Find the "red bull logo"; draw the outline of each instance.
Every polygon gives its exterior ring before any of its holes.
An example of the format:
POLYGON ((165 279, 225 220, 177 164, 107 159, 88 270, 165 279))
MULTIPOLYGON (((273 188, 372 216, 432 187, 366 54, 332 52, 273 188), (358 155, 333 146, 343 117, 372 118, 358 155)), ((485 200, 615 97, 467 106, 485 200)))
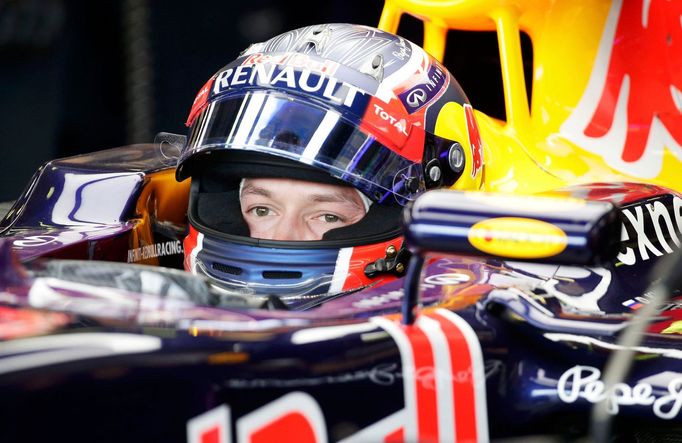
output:
POLYGON ((605 25, 596 60, 587 86, 580 101, 562 129, 569 139, 587 150, 602 156, 609 165, 620 171, 644 178, 653 178, 660 173, 663 162, 663 149, 668 148, 678 159, 682 157, 682 2, 660 0, 634 1, 614 1, 605 25))

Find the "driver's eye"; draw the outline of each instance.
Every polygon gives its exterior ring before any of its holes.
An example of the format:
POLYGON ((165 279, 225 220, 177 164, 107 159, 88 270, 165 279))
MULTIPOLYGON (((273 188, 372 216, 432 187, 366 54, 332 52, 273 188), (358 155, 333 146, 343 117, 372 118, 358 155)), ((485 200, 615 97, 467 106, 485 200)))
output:
POLYGON ((263 217, 268 215, 269 213, 269 209, 265 207, 257 207, 253 209, 254 214, 259 217, 263 217))
POLYGON ((331 214, 325 214, 324 217, 325 222, 330 223, 335 223, 341 221, 341 218, 335 215, 331 214))

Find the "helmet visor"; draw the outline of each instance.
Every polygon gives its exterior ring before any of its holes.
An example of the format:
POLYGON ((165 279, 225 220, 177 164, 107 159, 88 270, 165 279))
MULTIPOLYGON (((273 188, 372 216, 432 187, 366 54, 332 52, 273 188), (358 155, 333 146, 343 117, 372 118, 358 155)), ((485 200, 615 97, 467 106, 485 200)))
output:
POLYGON ((290 159, 323 169, 331 175, 356 187, 378 203, 403 204, 424 188, 423 168, 421 164, 412 162, 378 142, 375 138, 344 118, 334 110, 293 99, 289 96, 279 93, 258 91, 214 102, 204 109, 195 122, 180 159, 180 163, 200 152, 220 149, 257 151, 290 159))

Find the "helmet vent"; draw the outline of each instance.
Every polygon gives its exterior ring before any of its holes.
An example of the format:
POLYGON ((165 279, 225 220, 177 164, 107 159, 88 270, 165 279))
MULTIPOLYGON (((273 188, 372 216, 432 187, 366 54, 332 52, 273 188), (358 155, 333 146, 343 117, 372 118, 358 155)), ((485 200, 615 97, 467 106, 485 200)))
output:
POLYGON ((331 29, 326 25, 319 28, 313 29, 309 34, 302 39, 302 43, 299 47, 305 50, 309 50, 311 47, 314 48, 317 55, 321 55, 326 47, 331 37, 331 29))
POLYGON ((242 269, 238 267, 232 266, 217 262, 213 262, 212 264, 212 268, 223 273, 235 275, 241 275, 243 271, 242 269))
POLYGON ((384 74, 384 62, 383 58, 381 54, 376 54, 375 56, 361 67, 360 70, 363 73, 371 76, 380 82, 383 80, 384 74))
POLYGON ((262 274, 263 278, 268 279, 298 279, 302 278, 302 272, 296 271, 263 271, 262 274))

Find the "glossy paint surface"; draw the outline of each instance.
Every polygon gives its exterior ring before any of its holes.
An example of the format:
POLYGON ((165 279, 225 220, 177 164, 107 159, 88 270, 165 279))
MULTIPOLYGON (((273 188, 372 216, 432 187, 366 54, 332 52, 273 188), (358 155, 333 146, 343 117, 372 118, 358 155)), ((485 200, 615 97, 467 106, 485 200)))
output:
MULTIPOLYGON (((402 279, 339 297, 308 311, 255 309, 246 299, 226 298, 211 292, 204 281, 178 270, 102 262, 34 261, 25 269, 14 258, 9 236, 2 243, 2 328, 6 342, 0 344, 0 383, 13 401, 13 409, 3 409, 3 415, 23 424, 28 416, 27 401, 35 408, 55 408, 59 392, 72 392, 71 400, 59 403, 65 413, 86 403, 91 406, 81 417, 94 423, 115 408, 145 405, 155 411, 151 415, 138 408, 135 413, 153 426, 140 427, 125 418, 106 435, 87 425, 82 428, 104 441, 125 438, 136 442, 162 435, 164 439, 181 441, 188 430, 200 436, 208 432, 229 432, 235 435, 268 435, 285 424, 291 433, 318 441, 404 435, 426 439, 462 433, 501 436, 528 432, 529 426, 536 433, 559 432, 553 423, 557 415, 570 413, 577 417, 573 425, 584 426, 591 406, 605 396, 600 376, 610 351, 618 348, 618 335, 635 310, 646 301, 647 279, 640 275, 665 252, 664 242, 673 247, 672 230, 657 238, 655 230, 632 231, 633 240, 645 234, 649 259, 642 260, 639 242, 622 244, 625 258, 631 246, 639 258, 632 265, 618 259, 600 268, 530 263, 441 254, 427 256, 420 286, 421 305, 414 325, 401 327, 398 315, 404 295, 402 279), (28 381, 36 372, 61 381, 43 389, 27 391, 28 381), (144 385, 159 387, 141 398, 132 394, 144 385), (181 425, 162 427, 159 416, 174 417, 181 425), (461 368, 446 356, 471 355, 461 368), (180 389, 176 378, 192 381, 180 389), (91 382, 107 372, 106 382, 91 382), (343 430, 342 423, 352 423, 352 430, 343 430), (457 411, 479 411, 463 417, 457 411), (31 338, 46 333, 50 339, 31 338), (121 391, 114 402, 113 390, 121 391)), ((632 373, 623 383, 623 392, 638 391, 613 399, 613 412, 641 423, 672 423, 681 419, 676 408, 682 367, 675 333, 678 307, 676 292, 638 351, 648 357, 636 363, 632 373)), ((623 198, 615 186, 612 196, 627 202, 622 209, 638 216, 637 206, 659 202, 672 214, 677 195, 643 187, 623 198)), ((51 415, 49 432, 66 435, 59 414, 51 415)), ((27 432, 28 441, 44 437, 40 427, 27 432)), ((662 216, 641 222, 666 226, 662 216)), ((606 189, 597 187, 599 198, 608 200, 606 189)), ((7 428, 3 437, 16 438, 18 434, 7 428)), ((432 210, 449 205, 446 196, 432 210)), ((450 241, 445 232, 440 241, 450 241)))
MULTIPOLYGON (((682 190, 679 171, 682 166, 682 119, 680 65, 682 58, 679 2, 602 0, 594 2, 509 1, 489 0, 430 1, 388 0, 378 27, 396 32, 402 14, 424 17, 424 43, 426 50, 441 59, 447 49, 445 40, 448 29, 498 32, 507 119, 501 122, 476 112, 484 148, 485 174, 481 189, 513 193, 530 193, 588 181, 642 181, 682 190), (533 45, 532 99, 527 101, 519 32, 528 33, 533 45), (513 162, 515 168, 497 167, 499 163, 513 162)), ((445 136, 457 135, 465 124, 460 111, 454 108, 451 114, 444 116, 440 129, 445 136)), ((472 189, 471 183, 460 183, 458 189, 472 189)))
MULTIPOLYGON (((623 348, 618 340, 630 319, 651 300, 650 284, 660 263, 681 252, 682 208, 679 150, 679 22, 679 2, 614 2, 484 1, 419 2, 388 0, 381 26, 390 30, 403 11, 427 18, 425 43, 430 53, 443 54, 445 29, 498 30, 508 119, 503 123, 458 103, 444 108, 436 125, 437 133, 463 142, 467 167, 455 188, 522 194, 546 192, 556 197, 618 203, 621 241, 616 258, 592 267, 466 255, 469 236, 451 236, 447 195, 432 203, 430 224, 439 227, 428 240, 415 235, 408 239, 415 251, 426 254, 414 323, 401 325, 401 305, 406 295, 404 280, 385 281, 301 312, 214 291, 200 278, 154 265, 180 266, 187 188, 174 182, 173 154, 153 145, 122 148, 51 163, 42 168, 0 226, 0 378, 1 441, 250 441, 286 434, 299 441, 455 441, 526 435, 584 435, 593 405, 606 399, 622 436, 679 427, 682 417, 681 288, 673 288, 636 348, 631 372, 610 391, 605 387, 602 372, 609 356, 623 348), (527 106, 517 31, 527 31, 534 43, 533 99, 527 106), (636 66, 627 52, 648 62, 636 66)), ((499 216, 473 208, 469 226, 499 216)), ((529 218, 528 208, 517 204, 504 217, 529 218)))

